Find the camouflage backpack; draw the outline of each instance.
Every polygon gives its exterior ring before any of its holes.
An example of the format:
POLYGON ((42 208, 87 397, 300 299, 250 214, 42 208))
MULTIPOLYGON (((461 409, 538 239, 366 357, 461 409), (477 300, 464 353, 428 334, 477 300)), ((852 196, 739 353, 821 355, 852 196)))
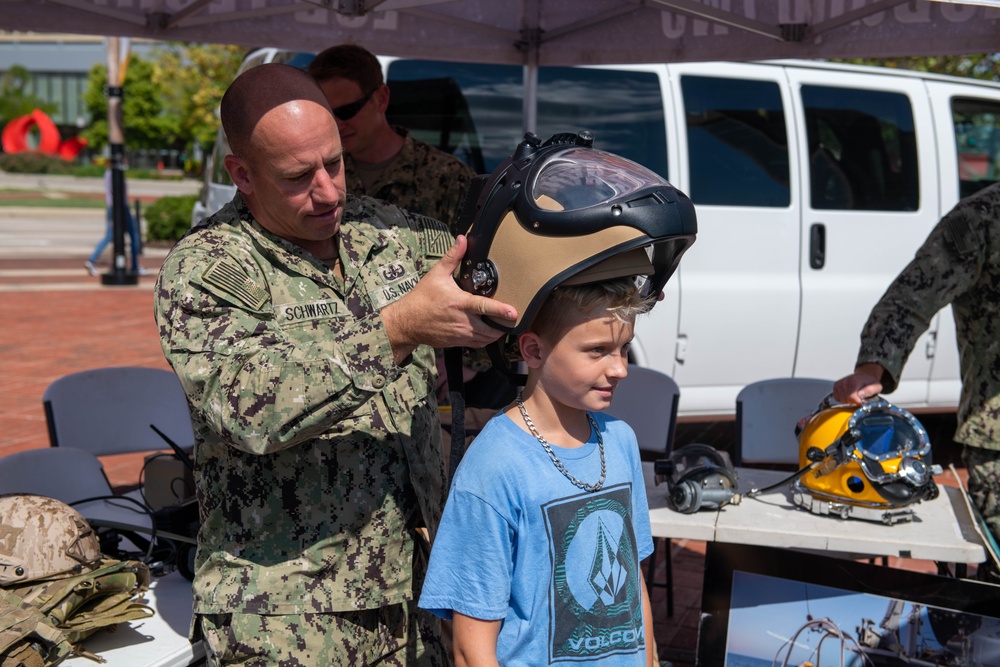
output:
POLYGON ((42 496, 23 494, 0 495, 0 667, 43 667, 57 664, 72 653, 98 659, 79 646, 79 642, 96 631, 126 621, 151 617, 153 610, 132 600, 148 589, 150 578, 148 567, 140 561, 105 558, 101 551, 96 533, 77 511, 62 502, 42 496))

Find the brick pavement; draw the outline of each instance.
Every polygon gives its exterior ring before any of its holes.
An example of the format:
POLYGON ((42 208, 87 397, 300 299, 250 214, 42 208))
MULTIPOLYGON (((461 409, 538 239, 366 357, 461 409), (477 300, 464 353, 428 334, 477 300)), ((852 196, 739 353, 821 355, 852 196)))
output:
MULTIPOLYGON (((49 383, 66 374, 102 366, 132 365, 169 368, 160 349, 152 313, 152 277, 141 277, 139 285, 132 287, 103 287, 99 277, 90 277, 81 265, 86 257, 62 258, 0 259, 0 357, 3 361, 3 375, 0 383, 0 455, 33 447, 48 446, 48 437, 42 405, 42 394, 49 383)), ((141 464, 141 455, 107 456, 104 462, 109 478, 116 487, 132 484, 137 478, 137 461, 141 464)), ((156 268, 159 264, 146 257, 147 267, 156 268)))
MULTIPOLYGON (((152 277, 142 277, 136 287, 102 287, 100 278, 87 275, 81 264, 87 255, 83 252, 66 256, 0 256, 0 356, 3 372, 0 389, 0 455, 29 448, 49 446, 41 398, 46 386, 61 375, 107 365, 134 365, 168 368, 160 349, 152 314, 152 277)), ((681 667, 694 665, 704 568, 705 542, 674 540, 671 545, 674 573, 675 614, 667 618, 663 588, 657 588, 653 596, 654 632, 661 658, 681 667)), ((698 440, 726 449, 731 441, 731 422, 711 425, 680 425, 677 444, 698 440)), ((101 460, 113 485, 126 488, 136 482, 143 458, 142 454, 105 457, 101 460)), ((935 449, 940 463, 957 460, 957 449, 943 437, 944 446, 935 449)), ((891 559, 891 565, 933 572, 933 563, 891 559)), ((144 257, 144 265, 156 271, 164 252, 153 251, 144 257)), ((954 426, 945 419, 937 431, 947 434, 954 426)), ((656 580, 664 577, 662 558, 656 580)))

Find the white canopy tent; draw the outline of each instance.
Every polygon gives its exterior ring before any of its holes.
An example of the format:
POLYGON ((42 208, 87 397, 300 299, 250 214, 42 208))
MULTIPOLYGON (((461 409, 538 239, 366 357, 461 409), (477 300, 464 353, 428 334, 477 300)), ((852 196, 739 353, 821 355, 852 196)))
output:
POLYGON ((1000 11, 995 0, 981 0, 977 3, 915 0, 0 0, 0 29, 111 35, 178 41, 228 43, 250 47, 269 46, 318 51, 336 43, 355 42, 380 55, 501 64, 520 64, 526 66, 525 129, 533 128, 537 66, 789 58, 876 57, 1000 52, 1000 11))
POLYGON ((33 0, 0 0, 0 28, 21 31, 65 32, 315 50, 350 40, 382 55, 527 65, 562 65, 711 60, 737 60, 980 53, 1000 51, 1000 9, 988 5, 920 0, 33 0))

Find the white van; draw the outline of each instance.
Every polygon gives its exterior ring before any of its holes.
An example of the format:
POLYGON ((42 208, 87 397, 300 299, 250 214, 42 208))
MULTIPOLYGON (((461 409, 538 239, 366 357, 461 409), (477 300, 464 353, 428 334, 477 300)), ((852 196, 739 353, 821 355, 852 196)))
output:
MULTIPOLYGON (((754 63, 715 62, 595 67, 544 67, 538 73, 537 135, 584 129, 594 132, 596 147, 626 156, 660 173, 692 198, 698 211, 699 235, 667 287, 667 298, 637 325, 633 361, 670 374, 681 387, 680 418, 713 418, 733 415, 737 392, 750 381, 787 376, 838 378, 853 369, 861 328, 874 304, 944 213, 962 197, 1000 179, 1000 85, 908 71, 844 66, 810 61, 771 61, 754 63)), ((393 98, 389 113, 418 137, 459 155, 482 174, 492 170, 522 138, 523 67, 399 59, 383 59, 393 98)), ((892 401, 914 411, 954 411, 961 387, 952 314, 945 308, 916 345, 892 401)), ((215 210, 232 196, 231 184, 220 197, 210 194, 224 174, 217 156, 209 174, 207 210, 215 210)), ((309 54, 290 54, 306 61, 309 54)))

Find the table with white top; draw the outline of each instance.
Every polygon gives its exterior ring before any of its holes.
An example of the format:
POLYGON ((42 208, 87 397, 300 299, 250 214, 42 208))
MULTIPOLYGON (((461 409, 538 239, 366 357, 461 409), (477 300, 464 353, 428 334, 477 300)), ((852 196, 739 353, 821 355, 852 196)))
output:
MULTIPOLYGON (((753 498, 743 498, 739 504, 726 506, 719 510, 702 510, 692 514, 681 514, 666 506, 667 484, 649 487, 653 474, 653 463, 644 463, 644 473, 647 477, 648 496, 652 535, 656 537, 724 542, 846 554, 861 557, 889 556, 952 563, 980 563, 986 560, 986 551, 960 489, 939 484, 940 493, 937 498, 914 505, 914 520, 890 525, 854 518, 842 519, 836 516, 815 514, 792 504, 790 484, 753 498)), ((739 491, 743 493, 752 488, 764 488, 788 476, 789 472, 756 469, 738 468, 739 491)))
MULTIPOLYGON (((186 667, 204 664, 204 648, 200 641, 193 644, 188 640, 188 631, 192 616, 192 584, 176 571, 166 576, 152 579, 149 589, 139 601, 152 607, 156 613, 150 618, 122 623, 116 626, 112 632, 99 632, 83 641, 84 648, 107 660, 106 667, 186 667)), ((82 667, 95 664, 85 657, 72 657, 66 664, 82 667)))

